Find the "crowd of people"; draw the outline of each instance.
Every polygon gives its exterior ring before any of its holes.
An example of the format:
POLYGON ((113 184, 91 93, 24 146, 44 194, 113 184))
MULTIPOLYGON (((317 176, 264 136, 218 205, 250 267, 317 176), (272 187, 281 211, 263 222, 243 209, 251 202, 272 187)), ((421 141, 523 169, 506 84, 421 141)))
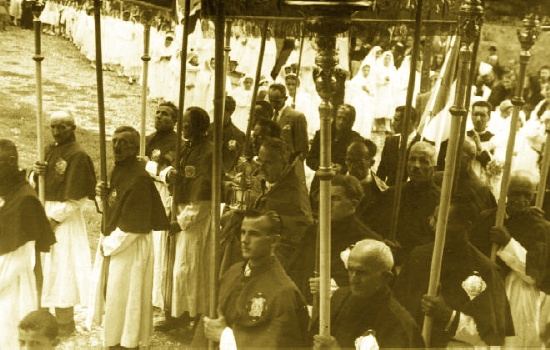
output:
MULTIPOLYGON (((176 154, 178 116, 177 91, 178 38, 167 28, 152 31, 153 45, 149 97, 158 101, 153 133, 146 137, 145 157, 139 157, 140 134, 133 126, 119 125, 112 135, 113 165, 108 182, 98 181, 92 160, 75 138, 76 122, 72 112, 60 111, 50 114, 49 125, 54 141, 45 148, 45 162, 38 161, 27 171, 21 170, 16 143, 0 139, 0 308, 0 349, 12 349, 32 343, 48 347, 76 331, 74 307, 86 306, 86 326, 103 325, 104 347, 135 348, 148 345, 153 330, 168 332, 194 347, 205 347, 208 340, 218 342, 223 349, 259 347, 328 348, 379 346, 385 348, 468 346, 544 347, 550 339, 550 257, 549 209, 532 206, 538 186, 546 120, 550 118, 550 66, 540 67, 538 76, 528 77, 520 117, 508 193, 500 193, 500 182, 513 105, 511 101, 518 65, 500 58, 495 46, 481 59, 473 88, 466 136, 459 152, 460 164, 449 213, 438 295, 427 295, 447 143, 429 137, 429 122, 421 126, 422 103, 408 110, 404 105, 412 39, 405 35, 400 46, 355 39, 342 101, 336 103, 331 136, 332 173, 330 192, 330 258, 331 281, 331 336, 319 335, 318 276, 319 189, 321 142, 312 81, 291 62, 275 77, 262 79, 255 105, 250 107, 253 83, 250 73, 236 70, 244 61, 235 61, 228 72, 222 131, 222 207, 219 269, 218 318, 208 318, 212 267, 208 258, 214 237, 212 195, 214 61, 198 26, 189 56, 180 154, 176 154), (96 255, 93 264, 82 207, 91 199, 103 217, 96 255), (407 138, 406 165, 402 179, 397 177, 400 139, 407 138), (494 226, 498 197, 506 196, 506 218, 502 226, 494 226), (403 183, 398 217, 393 218, 396 184, 403 183), (420 334, 426 316, 434 322, 428 339, 420 334), (154 306, 163 312, 163 321, 153 324, 154 306), (200 57, 207 60, 209 68, 199 68, 200 57), (36 193, 45 192, 45 202, 42 206, 36 193), (252 131, 249 139, 244 135, 249 122, 252 131), (384 138, 381 151, 374 137, 384 138), (404 125, 407 114, 410 120, 408 131, 404 125)), ((106 69, 117 69, 133 83, 140 81, 140 25, 126 13, 122 17, 104 16, 106 25, 122 30, 107 30, 102 34, 126 45, 114 45, 106 54, 106 69)), ((68 36, 88 57, 94 45, 87 43, 91 20, 89 9, 47 1, 43 21, 54 18, 48 30, 68 36)), ((434 59, 434 72, 441 68, 441 62, 434 59)))

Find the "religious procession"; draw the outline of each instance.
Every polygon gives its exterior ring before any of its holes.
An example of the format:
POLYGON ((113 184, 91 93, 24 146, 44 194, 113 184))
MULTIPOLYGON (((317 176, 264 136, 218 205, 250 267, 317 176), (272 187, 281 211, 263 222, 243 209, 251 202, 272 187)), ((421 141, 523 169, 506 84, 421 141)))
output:
POLYGON ((36 148, 30 165, 21 161, 27 149, 18 137, 0 137, 0 349, 66 349, 65 340, 86 330, 101 329, 101 347, 116 349, 157 348, 150 341, 160 333, 178 342, 158 344, 159 348, 238 349, 289 348, 341 349, 502 347, 511 349, 546 348, 550 341, 550 209, 548 176, 550 165, 550 67, 547 47, 536 51, 550 29, 550 1, 538 0, 529 5, 486 0, 385 2, 376 0, 338 1, 274 0, 270 1, 188 0, 68 1, 0 0, 0 38, 22 30, 34 36, 36 148), (80 144, 80 116, 70 109, 44 110, 41 41, 52 35, 77 51, 86 68, 95 72, 97 140, 94 149, 80 144), (141 121, 113 124, 105 114, 105 76, 109 74, 140 92, 141 121), (492 17, 518 17, 516 51, 481 36, 485 20, 492 17), (91 226, 92 215, 100 224, 91 226))

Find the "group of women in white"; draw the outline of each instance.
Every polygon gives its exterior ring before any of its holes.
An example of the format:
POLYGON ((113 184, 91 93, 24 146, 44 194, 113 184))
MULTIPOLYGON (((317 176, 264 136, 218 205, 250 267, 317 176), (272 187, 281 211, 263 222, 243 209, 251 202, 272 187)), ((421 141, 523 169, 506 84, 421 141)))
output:
MULTIPOLYGON (((379 46, 374 46, 363 60, 357 73, 350 81, 346 94, 347 102, 353 105, 357 111, 357 117, 354 129, 370 139, 372 130, 379 131, 391 131, 390 124, 396 107, 405 105, 410 72, 410 56, 406 56, 399 68, 396 68, 392 51, 385 51, 379 46), (377 125, 372 124, 376 119, 377 125)), ((420 75, 417 71, 412 102, 414 107, 416 100, 416 96, 419 92, 420 82, 420 75)))

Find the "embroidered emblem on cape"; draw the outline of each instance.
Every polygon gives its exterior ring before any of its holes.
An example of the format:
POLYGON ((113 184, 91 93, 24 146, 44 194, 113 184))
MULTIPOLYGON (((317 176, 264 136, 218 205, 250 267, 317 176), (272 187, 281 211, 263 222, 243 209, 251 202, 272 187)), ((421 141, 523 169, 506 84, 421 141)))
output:
POLYGON ((486 284, 477 271, 474 271, 474 274, 465 279, 462 283, 462 287, 468 295, 471 301, 472 300, 482 293, 486 288, 486 284))
POLYGON ((267 303, 265 298, 262 293, 257 293, 254 297, 249 300, 246 307, 248 314, 252 319, 255 322, 259 320, 266 313, 267 309, 267 303))
POLYGON ((151 156, 151 160, 154 161, 158 161, 160 159, 161 153, 160 149, 154 149, 152 152, 151 156))
POLYGON ((291 130, 291 126, 292 125, 288 124, 286 125, 281 129, 284 131, 289 131, 291 130))
POLYGON ((233 139, 228 141, 227 146, 230 151, 235 151, 237 148, 237 141, 233 139))
POLYGON ((118 198, 117 197, 117 192, 115 188, 109 195, 108 202, 110 207, 112 207, 116 202, 118 198))
POLYGON ((185 174, 185 178, 194 178, 196 175, 196 168, 193 166, 185 166, 184 173, 185 174))
POLYGON ((55 169, 58 174, 63 175, 64 175, 65 172, 67 167, 67 163, 64 159, 60 158, 56 163, 55 165, 55 169))

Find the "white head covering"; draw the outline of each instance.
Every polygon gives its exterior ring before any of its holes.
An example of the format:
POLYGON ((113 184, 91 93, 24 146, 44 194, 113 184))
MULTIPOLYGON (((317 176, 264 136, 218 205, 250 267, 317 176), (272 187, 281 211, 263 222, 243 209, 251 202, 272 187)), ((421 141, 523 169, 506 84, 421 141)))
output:
MULTIPOLYGON (((383 51, 381 47, 379 46, 374 46, 369 52, 365 58, 364 59, 361 65, 362 66, 367 62, 376 62, 377 57, 376 56, 377 52, 381 52, 380 53, 383 51)), ((372 64, 371 67, 372 68, 373 68, 372 64)))

